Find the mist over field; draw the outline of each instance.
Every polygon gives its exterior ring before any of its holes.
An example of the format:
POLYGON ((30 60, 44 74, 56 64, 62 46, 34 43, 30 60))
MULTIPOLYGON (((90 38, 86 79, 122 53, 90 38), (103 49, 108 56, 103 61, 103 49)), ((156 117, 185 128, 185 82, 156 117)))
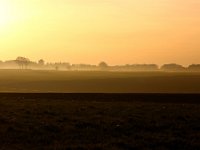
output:
POLYGON ((200 150, 200 0, 64 0, 0 0, 0 150, 200 150))
POLYGON ((0 70, 0 92, 22 92, 41 93, 45 92, 66 93, 200 93, 200 73, 196 72, 119 72, 97 71, 55 71, 33 70, 0 70))

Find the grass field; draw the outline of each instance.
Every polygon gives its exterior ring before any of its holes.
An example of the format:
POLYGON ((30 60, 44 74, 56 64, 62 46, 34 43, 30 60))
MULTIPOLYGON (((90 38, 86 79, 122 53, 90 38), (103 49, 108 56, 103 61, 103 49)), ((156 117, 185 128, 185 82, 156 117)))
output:
POLYGON ((0 70, 0 150, 40 150, 91 149, 125 150, 134 149, 156 149, 160 150, 173 149, 200 149, 200 73, 151 72, 108 72, 48 71, 24 70, 0 70))
POLYGON ((108 149, 119 150, 136 149, 140 150, 143 149, 179 149, 183 150, 200 149, 200 95, 194 95, 142 94, 85 94, 0 94, 0 150, 41 150, 46 149, 50 150, 79 149, 108 149))
POLYGON ((47 71, 25 70, 0 70, 0 92, 12 92, 39 93, 49 92, 68 93, 131 93, 200 93, 200 73, 182 72, 184 73, 166 72, 93 72, 89 72, 73 71, 69 72, 65 71, 47 71))

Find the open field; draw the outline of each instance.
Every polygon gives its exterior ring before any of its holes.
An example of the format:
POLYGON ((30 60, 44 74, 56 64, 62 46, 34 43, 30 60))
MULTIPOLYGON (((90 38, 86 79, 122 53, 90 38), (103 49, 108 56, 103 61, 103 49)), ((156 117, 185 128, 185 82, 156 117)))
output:
POLYGON ((89 72, 73 71, 47 71, 25 70, 0 70, 0 92, 23 92, 42 93, 47 92, 70 93, 134 93, 200 93, 200 73, 178 72, 180 73, 172 72, 97 72, 93 71, 89 72))
POLYGON ((200 149, 200 73, 150 72, 75 72, 54 71, 17 70, 0 70, 0 150, 28 150, 39 150, 48 149, 53 150, 76 149, 140 149, 182 149, 200 149), (106 93, 119 93, 117 94, 104 94, 106 93), (131 94, 118 94, 120 93, 133 93, 131 94))
POLYGON ((164 149, 162 150, 171 149, 200 149, 200 95, 195 95, 145 94, 0 94, 0 150, 9 150, 13 149, 18 150, 37 150, 48 149, 53 150, 76 149, 137 149, 164 149))

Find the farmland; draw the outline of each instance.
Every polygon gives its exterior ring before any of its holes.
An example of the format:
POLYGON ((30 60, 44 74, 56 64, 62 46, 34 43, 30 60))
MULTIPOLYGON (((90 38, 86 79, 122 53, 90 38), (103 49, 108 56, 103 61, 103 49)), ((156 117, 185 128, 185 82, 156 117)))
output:
POLYGON ((200 93, 200 73, 180 72, 179 73, 175 72, 102 72, 88 71, 84 72, 78 71, 47 71, 25 70, 0 70, 0 92, 5 92, 34 93, 43 93, 47 92, 54 93, 200 93))
POLYGON ((57 150, 68 149, 199 149, 200 145, 199 141, 200 137, 200 108, 199 95, 191 95, 145 94, 33 94, 6 94, 0 94, 0 132, 1 138, 0 145, 0 149, 13 149, 18 150, 25 149, 36 150, 48 149, 57 150))
POLYGON ((26 70, 0 70, 0 149, 31 150, 41 150, 48 149, 52 150, 75 149, 121 149, 160 149, 199 149, 200 147, 200 80, 200 73, 172 72, 99 72, 91 71, 87 72, 75 71, 48 71, 26 70))

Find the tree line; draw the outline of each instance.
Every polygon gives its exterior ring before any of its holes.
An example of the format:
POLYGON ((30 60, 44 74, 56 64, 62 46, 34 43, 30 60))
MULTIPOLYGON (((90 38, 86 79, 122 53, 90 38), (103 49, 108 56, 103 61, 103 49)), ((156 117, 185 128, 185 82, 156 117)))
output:
POLYGON ((134 64, 118 65, 112 66, 107 63, 103 61, 98 64, 99 65, 83 64, 71 64, 68 62, 58 62, 52 63, 46 62, 42 59, 41 59, 36 62, 30 60, 29 58, 23 57, 19 56, 21 57, 18 57, 14 60, 4 61, 0 61, 0 68, 2 69, 6 68, 7 69, 35 69, 54 70, 70 70, 75 71, 73 70, 86 71, 92 70, 114 71, 196 71, 200 72, 200 64, 192 64, 187 67, 185 67, 179 64, 174 63, 166 64, 165 64, 160 67, 158 65, 154 64, 134 64))

